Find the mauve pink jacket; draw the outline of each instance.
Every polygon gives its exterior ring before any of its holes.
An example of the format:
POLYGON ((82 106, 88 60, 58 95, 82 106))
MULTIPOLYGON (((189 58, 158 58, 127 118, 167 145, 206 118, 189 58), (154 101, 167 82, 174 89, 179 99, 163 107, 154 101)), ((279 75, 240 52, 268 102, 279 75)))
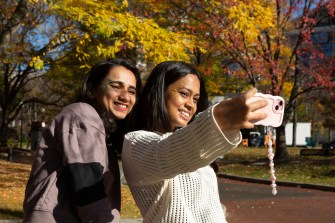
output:
POLYGON ((116 153, 112 151, 107 151, 105 131, 103 123, 95 109, 90 105, 83 103, 74 103, 64 108, 55 118, 49 127, 45 129, 35 154, 35 158, 25 192, 24 206, 24 218, 23 222, 38 222, 45 223, 60 222, 64 223, 89 222, 120 222, 120 176, 116 153))

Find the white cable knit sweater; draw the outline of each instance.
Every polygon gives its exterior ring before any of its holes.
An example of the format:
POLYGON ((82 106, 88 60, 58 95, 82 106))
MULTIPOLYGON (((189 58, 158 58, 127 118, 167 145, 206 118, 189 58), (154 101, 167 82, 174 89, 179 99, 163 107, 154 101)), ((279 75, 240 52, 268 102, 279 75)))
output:
POLYGON ((122 155, 123 170, 127 181, 133 196, 142 214, 144 223, 184 223, 188 222, 207 223, 222 223, 226 222, 224 212, 221 205, 218 190, 217 179, 213 169, 208 165, 212 162, 220 155, 227 153, 237 146, 241 140, 241 135, 239 131, 235 131, 221 132, 213 117, 213 106, 198 115, 192 123, 187 126, 172 133, 161 134, 147 131, 137 131, 129 133, 125 136, 122 155))

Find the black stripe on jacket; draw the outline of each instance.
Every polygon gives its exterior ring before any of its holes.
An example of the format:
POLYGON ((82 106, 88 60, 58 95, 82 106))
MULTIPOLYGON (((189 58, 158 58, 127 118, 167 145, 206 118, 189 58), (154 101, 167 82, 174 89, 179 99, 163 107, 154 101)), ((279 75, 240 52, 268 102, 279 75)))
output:
POLYGON ((103 166, 99 163, 92 162, 94 163, 73 163, 69 164, 67 169, 69 174, 70 180, 75 197, 76 202, 79 207, 89 204, 107 197, 105 191, 103 173, 103 166))

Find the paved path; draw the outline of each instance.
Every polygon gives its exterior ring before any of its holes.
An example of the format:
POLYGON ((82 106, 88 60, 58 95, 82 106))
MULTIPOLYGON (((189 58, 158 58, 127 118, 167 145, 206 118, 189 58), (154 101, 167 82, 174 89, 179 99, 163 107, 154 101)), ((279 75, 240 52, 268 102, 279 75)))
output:
POLYGON ((306 189, 295 187, 277 186, 278 193, 276 196, 272 195, 270 185, 259 184, 255 183, 250 183, 222 178, 218 178, 220 195, 222 203, 226 206, 227 212, 227 221, 230 223, 300 223, 335 223, 335 213, 334 209, 335 203, 335 192, 330 192, 310 189, 306 189))
MULTIPOLYGON (((221 201, 226 207, 227 222, 232 223, 335 223, 335 215, 334 211, 335 205, 335 192, 330 192, 319 190, 296 187, 277 186, 278 195, 272 195, 270 185, 256 183, 252 183, 219 177, 218 182, 221 201)), ((140 223, 142 219, 122 219, 120 223, 140 223)), ((0 220, 0 223, 18 223, 22 221, 15 220, 10 221, 0 220)))
MULTIPOLYGON (((300 185, 294 183, 276 182, 287 186, 277 186, 277 195, 272 195, 272 187, 268 184, 264 184, 268 180, 259 180, 240 177, 235 177, 241 180, 234 180, 223 177, 218 177, 218 182, 221 201, 226 207, 227 222, 232 223, 335 223, 335 188, 329 188, 332 192, 314 189, 316 188, 326 189, 321 186, 304 184, 300 185), (264 182, 262 183, 254 183, 256 182, 264 182)), ((136 223, 141 222, 140 219, 127 219, 127 223, 136 223)), ((123 178, 123 183, 126 183, 123 178)), ((122 165, 121 170, 122 173, 122 165)))
MULTIPOLYGON (((290 187, 284 186, 277 186, 278 193, 276 196, 272 195, 270 185, 247 182, 220 177, 218 179, 221 202, 226 206, 227 212, 227 219, 229 223, 335 223, 335 189, 330 192, 312 189, 307 188, 319 188, 312 185, 300 185, 305 188, 296 187, 294 183, 290 187)), ((121 223, 139 223, 142 219, 121 219, 121 223)), ((0 220, 0 223, 17 223, 22 222, 19 220, 11 220, 13 221, 0 220)), ((124 184, 124 179, 122 179, 124 184)))

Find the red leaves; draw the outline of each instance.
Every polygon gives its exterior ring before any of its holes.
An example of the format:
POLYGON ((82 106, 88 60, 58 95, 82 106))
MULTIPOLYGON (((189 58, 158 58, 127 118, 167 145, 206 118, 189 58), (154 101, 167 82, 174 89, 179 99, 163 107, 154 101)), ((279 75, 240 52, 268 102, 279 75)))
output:
POLYGON ((335 0, 331 0, 328 4, 327 6, 328 12, 330 16, 335 16, 335 0))

